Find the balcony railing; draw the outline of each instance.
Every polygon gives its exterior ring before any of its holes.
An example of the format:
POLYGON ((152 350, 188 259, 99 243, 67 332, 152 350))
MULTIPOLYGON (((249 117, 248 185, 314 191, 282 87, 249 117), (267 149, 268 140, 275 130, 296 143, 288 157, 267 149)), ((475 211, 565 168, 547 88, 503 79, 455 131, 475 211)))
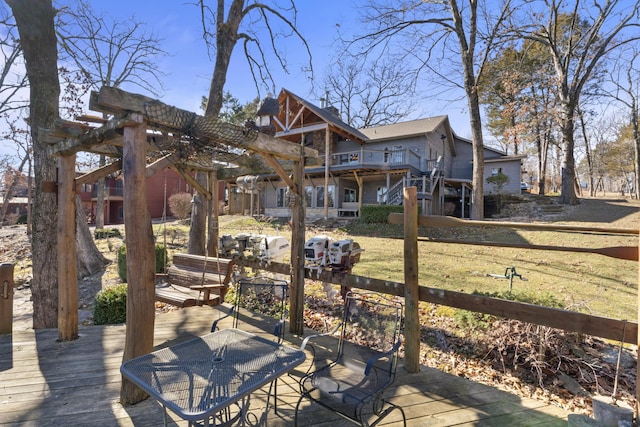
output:
MULTIPOLYGON (((123 196, 123 187, 121 186, 118 186, 114 187, 106 187, 105 190, 105 194, 108 196, 123 196)), ((91 194, 93 198, 97 197, 97 185, 94 185, 91 194)))
POLYGON ((398 150, 382 150, 360 149, 361 150, 333 153, 331 165, 336 166, 348 165, 353 166, 411 166, 422 172, 426 172, 427 161, 422 159, 419 155, 412 150, 408 149, 398 150))

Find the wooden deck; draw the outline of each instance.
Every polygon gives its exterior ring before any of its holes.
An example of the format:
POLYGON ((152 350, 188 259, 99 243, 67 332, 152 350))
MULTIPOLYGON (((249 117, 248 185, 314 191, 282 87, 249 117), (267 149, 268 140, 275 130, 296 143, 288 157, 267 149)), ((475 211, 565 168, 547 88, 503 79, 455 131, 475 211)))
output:
MULTIPOLYGON (((92 326, 80 328, 80 338, 72 342, 57 342, 57 330, 24 331, 0 337, 0 426, 163 426, 161 407, 151 399, 129 407, 119 405, 120 372, 125 332, 124 326, 92 326)), ((503 391, 425 367, 417 374, 408 374, 401 365, 398 369, 398 379, 389 393, 393 401, 404 408, 410 426, 567 426, 568 412, 533 399, 524 399, 503 391)), ((193 307, 156 316, 155 342, 158 347, 206 334, 213 320, 221 314, 216 307, 193 307)), ((293 409, 298 395, 294 379, 286 376, 278 388, 278 415, 270 411, 268 426, 293 426, 293 409)), ((301 426, 337 427, 353 425, 318 407, 304 403, 301 426)), ((187 426, 185 422, 170 413, 169 426, 187 426)), ((252 400, 252 407, 264 405, 263 393, 257 393, 252 400)), ((392 426, 399 425, 398 417, 390 416, 383 425, 392 426)), ((301 341, 298 337, 286 336, 287 340, 296 345, 301 341)))

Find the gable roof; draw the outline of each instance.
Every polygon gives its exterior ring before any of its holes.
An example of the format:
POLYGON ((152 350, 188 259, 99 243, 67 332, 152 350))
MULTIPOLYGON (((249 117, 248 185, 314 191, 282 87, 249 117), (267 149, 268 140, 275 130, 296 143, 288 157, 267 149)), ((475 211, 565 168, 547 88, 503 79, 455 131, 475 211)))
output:
POLYGON ((282 104, 287 96, 290 96, 303 106, 319 119, 330 125, 336 133, 342 134, 346 138, 361 142, 368 140, 368 137, 357 129, 345 123, 336 115, 328 109, 318 107, 303 98, 284 88, 283 88, 278 96, 278 101, 282 104))
POLYGON ((414 120, 392 124, 366 128, 360 129, 361 132, 367 136, 369 140, 381 141, 385 140, 422 135, 433 132, 444 122, 449 119, 447 115, 433 117, 414 120))

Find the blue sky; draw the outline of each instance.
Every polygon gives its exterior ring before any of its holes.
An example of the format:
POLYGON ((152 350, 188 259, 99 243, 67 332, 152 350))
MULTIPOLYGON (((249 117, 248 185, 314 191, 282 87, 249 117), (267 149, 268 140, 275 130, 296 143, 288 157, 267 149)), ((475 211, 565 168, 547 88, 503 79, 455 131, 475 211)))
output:
MULTIPOLYGON (((207 95, 213 70, 213 62, 208 53, 202 36, 199 8, 193 5, 191 0, 157 0, 152 2, 132 0, 91 1, 96 14, 103 13, 117 21, 125 21, 133 16, 136 21, 146 23, 147 29, 155 31, 163 41, 163 48, 168 55, 160 59, 160 68, 167 75, 164 79, 160 97, 165 103, 199 113, 201 98, 207 95)), ((354 2, 341 0, 298 0, 296 4, 298 11, 298 29, 308 42, 313 59, 314 79, 319 89, 331 62, 333 51, 337 49, 333 44, 338 26, 344 33, 358 26, 358 10, 354 2)), ((301 70, 308 65, 308 58, 303 45, 296 38, 291 38, 278 46, 286 56, 289 74, 283 73, 277 65, 273 67, 276 93, 284 87, 316 104, 320 103, 306 74, 301 70)), ((420 112, 407 120, 444 114, 449 115, 454 131, 460 136, 470 138, 470 129, 465 100, 456 103, 422 94, 427 101, 419 106, 420 112)), ((253 100, 258 95, 244 56, 241 45, 236 45, 224 88, 243 103, 253 100)), ((2 141, 0 145, 0 154, 14 154, 14 146, 2 141)), ((149 95, 139 88, 123 86, 125 90, 149 95)), ((75 0, 61 0, 60 4, 54 1, 57 7, 75 0)))
MULTIPOLYGON (((159 0, 152 3, 133 1, 116 0, 92 3, 96 10, 101 10, 119 20, 124 20, 133 15, 164 38, 164 49, 169 54, 161 63, 162 70, 169 74, 164 83, 163 99, 166 103, 193 111, 198 111, 201 97, 207 94, 213 70, 213 62, 209 57, 201 33, 199 8, 184 1, 159 0)), ((352 2, 341 0, 303 0, 295 2, 298 9, 298 29, 307 40, 313 57, 314 77, 317 83, 321 82, 330 64, 337 25, 344 31, 358 26, 357 9, 352 2)), ((285 52, 288 64, 289 74, 280 71, 279 67, 274 66, 276 92, 284 87, 314 103, 319 103, 307 75, 300 70, 307 65, 306 50, 296 38, 289 38, 286 43, 277 46, 285 52)), ((237 45, 233 55, 225 89, 243 102, 255 99, 257 93, 240 45, 237 45)), ((455 132, 464 137, 470 137, 468 119, 464 102, 453 105, 433 99, 420 109, 425 116, 449 114, 455 132)))

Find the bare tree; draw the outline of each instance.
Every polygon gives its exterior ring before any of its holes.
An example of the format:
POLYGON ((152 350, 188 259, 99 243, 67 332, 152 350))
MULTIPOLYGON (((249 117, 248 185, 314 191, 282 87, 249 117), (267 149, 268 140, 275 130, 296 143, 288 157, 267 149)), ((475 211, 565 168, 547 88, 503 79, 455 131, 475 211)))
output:
POLYGON ((636 198, 640 198, 640 126, 638 114, 640 103, 640 51, 637 46, 632 46, 631 48, 621 53, 620 57, 614 62, 614 66, 609 73, 609 82, 613 89, 607 92, 607 95, 620 103, 629 114, 629 124, 632 130, 632 138, 634 146, 634 164, 635 178, 634 187, 636 198))
POLYGON ((403 68, 402 63, 381 59, 368 63, 361 58, 349 56, 344 56, 333 63, 328 74, 325 78, 325 83, 327 102, 332 103, 340 110, 346 123, 357 128, 361 128, 396 123, 413 113, 415 106, 410 100, 414 91, 415 86, 412 74, 403 68))
MULTIPOLYGON (((160 47, 161 39, 152 32, 148 32, 143 24, 133 19, 121 22, 112 20, 104 14, 97 14, 86 1, 80 1, 75 8, 63 10, 58 27, 58 33, 62 50, 87 77, 93 89, 98 89, 102 86, 111 86, 118 87, 125 83, 129 83, 153 94, 157 94, 162 85, 163 73, 159 70, 157 58, 167 54, 160 47)), ((96 228, 104 228, 105 180, 101 179, 97 184, 96 217, 96 228)), ((99 166, 105 166, 106 160, 102 154, 99 160, 99 166)))
POLYGON ((638 11, 640 1, 608 0, 585 1, 581 0, 543 0, 539 2, 533 2, 527 17, 536 16, 535 20, 526 19, 534 24, 517 25, 520 29, 519 34, 523 37, 542 44, 547 48, 552 58, 556 75, 556 94, 560 103, 560 124, 562 132, 562 143, 563 155, 561 168, 562 178, 560 203, 573 205, 577 203, 574 146, 575 118, 581 95, 598 64, 611 52, 624 45, 640 38, 640 32, 632 29, 638 26, 638 11), (545 8, 540 8, 541 3, 545 8))
POLYGON ((472 218, 481 220, 484 216, 483 197, 484 181, 484 148, 478 86, 486 64, 493 54, 507 19, 515 9, 510 0, 501 1, 498 5, 490 5, 474 0, 425 1, 421 2, 405 1, 370 0, 364 10, 364 21, 368 26, 365 34, 355 38, 352 45, 360 48, 359 53, 366 56, 390 54, 402 61, 413 64, 416 76, 436 76, 440 81, 441 86, 447 84, 464 90, 469 109, 473 151, 473 161, 472 218))
MULTIPOLYGON (((308 72, 312 73, 311 54, 308 44, 297 28, 296 20, 297 12, 294 0, 285 1, 286 6, 268 4, 253 0, 234 0, 225 2, 224 0, 197 0, 201 12, 203 37, 210 49, 215 52, 215 62, 205 112, 206 117, 218 118, 224 101, 224 87, 232 54, 237 43, 241 40, 244 53, 250 68, 258 95, 262 87, 275 93, 275 84, 271 71, 273 62, 288 72, 286 59, 277 47, 279 41, 292 36, 296 37, 306 50, 309 60, 308 72)), ((203 195, 196 194, 194 198, 188 247, 189 253, 205 254, 206 225, 203 195)), ((206 182, 206 174, 196 173, 196 179, 202 183, 206 182)), ((211 241, 217 242, 217 229, 214 229, 211 241)))
POLYGON ((275 84, 271 71, 273 65, 270 61, 276 62, 282 69, 288 72, 287 60, 277 46, 279 41, 292 36, 296 37, 305 48, 309 59, 308 72, 312 72, 311 54, 308 44, 297 28, 297 9, 293 0, 286 0, 287 6, 277 6, 252 0, 235 0, 228 2, 221 0, 211 1, 216 8, 209 7, 207 0, 197 0, 201 11, 203 36, 209 47, 215 51, 215 63, 208 96, 208 101, 205 116, 217 117, 222 107, 224 87, 231 56, 237 43, 241 41, 245 56, 250 68, 258 94, 261 87, 275 92, 275 84))
POLYGON ((30 83, 29 121, 33 145, 35 187, 33 217, 32 258, 33 278, 32 283, 33 309, 33 328, 52 328, 57 326, 58 289, 57 258, 50 255, 56 253, 57 233, 57 200, 53 187, 56 180, 56 161, 47 153, 47 144, 41 140, 40 129, 53 129, 58 116, 60 88, 57 66, 57 42, 54 27, 55 11, 50 0, 5 0, 11 8, 17 25, 28 78, 30 83))
POLYGON ((22 58, 22 53, 20 44, 17 37, 15 24, 9 15, 8 11, 4 7, 0 9, 0 26, 5 29, 0 34, 0 55, 2 55, 2 62, 0 65, 0 116, 5 116, 9 113, 16 110, 26 109, 28 105, 28 101, 19 96, 20 90, 26 88, 28 84, 26 73, 19 70, 18 66, 22 58))

